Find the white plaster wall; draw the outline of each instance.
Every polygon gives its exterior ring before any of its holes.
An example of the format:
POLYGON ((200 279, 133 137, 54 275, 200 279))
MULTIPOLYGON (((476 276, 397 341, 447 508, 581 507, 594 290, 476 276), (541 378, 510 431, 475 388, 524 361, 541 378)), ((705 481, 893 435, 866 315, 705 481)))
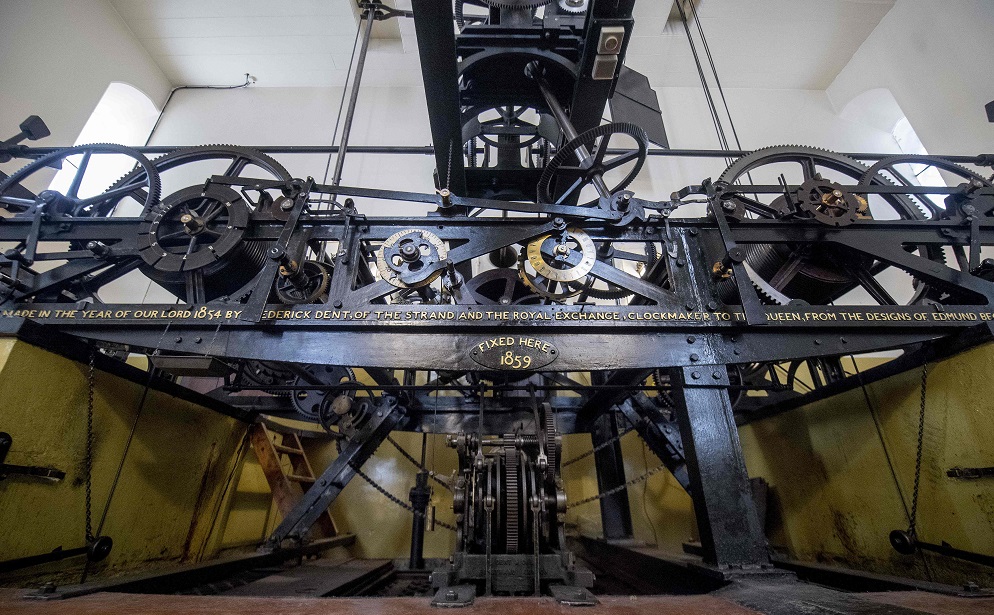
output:
POLYGON ((994 3, 989 0, 899 0, 826 91, 837 109, 841 110, 855 97, 868 90, 881 87, 889 88, 929 152, 937 154, 977 154, 994 150, 994 124, 987 122, 984 106, 994 99, 994 43, 990 40, 994 27, 994 3))
MULTIPOLYGON (((72 145, 110 82, 125 82, 143 91, 158 107, 164 102, 171 85, 132 34, 108 0, 1 0, 0 5, 0 139, 16 134, 18 124, 30 115, 40 115, 51 129, 52 136, 35 144, 46 146, 72 145)), ((24 161, 14 161, 0 168, 8 173, 23 165, 24 161)))
MULTIPOLYGON (((211 143, 228 143, 248 145, 318 145, 331 143, 341 94, 340 88, 251 88, 230 91, 194 90, 176 92, 151 142, 155 145, 189 145, 211 143)), ((743 148, 752 149, 781 144, 809 145, 840 151, 897 152, 897 144, 889 133, 838 117, 824 91, 731 89, 726 92, 743 148)), ((361 90, 350 142, 355 145, 429 145, 431 141, 423 90, 418 87, 368 87, 361 90)), ((349 155, 344 169, 343 184, 392 189, 433 192, 433 157, 421 155, 349 155)), ((673 148, 716 148, 717 140, 702 92, 694 88, 661 88, 658 92, 673 148)), ((675 190, 708 177, 716 177, 727 167, 724 159, 683 159, 651 157, 633 187, 642 197, 665 199, 675 190)), ((316 155, 277 155, 294 176, 322 178, 329 157, 316 155)), ((427 210, 414 204, 394 207, 375 206, 366 201, 360 207, 374 216, 427 210)))

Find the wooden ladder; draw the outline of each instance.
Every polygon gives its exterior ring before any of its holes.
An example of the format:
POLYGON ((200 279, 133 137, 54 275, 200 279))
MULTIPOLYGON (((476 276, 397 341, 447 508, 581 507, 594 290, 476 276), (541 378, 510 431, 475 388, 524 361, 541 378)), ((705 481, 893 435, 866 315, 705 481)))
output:
MULTIPOLYGON (((276 505, 281 515, 285 518, 303 498, 304 492, 315 483, 315 475, 298 436, 291 432, 275 432, 259 422, 250 428, 250 441, 269 485, 276 505)), ((315 523, 316 537, 332 537, 338 534, 334 521, 326 509, 315 523)))

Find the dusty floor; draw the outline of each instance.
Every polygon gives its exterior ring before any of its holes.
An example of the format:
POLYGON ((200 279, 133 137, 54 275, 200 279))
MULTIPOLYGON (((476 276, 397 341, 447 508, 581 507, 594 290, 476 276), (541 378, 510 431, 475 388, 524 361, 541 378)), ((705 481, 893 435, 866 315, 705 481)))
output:
MULTIPOLYGON (((51 615, 62 614, 85 615, 180 615, 218 614, 257 615, 328 615, 417 615, 421 613, 437 615, 446 611, 431 608, 427 600, 419 598, 387 598, 317 599, 150 595, 103 593, 67 600, 43 602, 20 599, 20 591, 0 590, 0 613, 7 615, 51 615)), ((453 615, 560 615, 579 612, 585 615, 629 615, 648 613, 655 615, 747 615, 759 612, 718 597, 703 595, 699 596, 602 597, 599 607, 563 607, 550 598, 479 598, 472 607, 457 610, 453 615)), ((922 613, 934 615, 979 615, 994 614, 994 599, 970 599, 915 592, 892 592, 858 595, 874 605, 870 610, 880 615, 922 613)))

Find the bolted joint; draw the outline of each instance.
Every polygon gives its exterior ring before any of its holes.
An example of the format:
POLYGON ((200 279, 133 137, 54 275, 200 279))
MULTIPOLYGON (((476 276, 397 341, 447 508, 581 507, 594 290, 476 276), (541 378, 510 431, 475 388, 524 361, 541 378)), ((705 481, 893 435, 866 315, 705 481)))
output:
POLYGON ((730 384, 727 369, 724 365, 695 365, 686 367, 680 368, 682 382, 684 386, 698 388, 727 388, 730 384))

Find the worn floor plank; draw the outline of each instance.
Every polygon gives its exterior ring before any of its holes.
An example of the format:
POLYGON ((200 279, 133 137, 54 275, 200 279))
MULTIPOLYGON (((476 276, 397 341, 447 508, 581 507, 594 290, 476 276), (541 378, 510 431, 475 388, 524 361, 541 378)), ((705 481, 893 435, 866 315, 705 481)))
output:
POLYGON ((909 608, 933 615, 994 615, 994 598, 970 598, 936 594, 924 592, 882 592, 861 594, 861 596, 870 601, 909 608))
MULTIPOLYGON (((366 598, 318 599, 199 596, 174 596, 102 593, 68 600, 47 602, 25 601, 0 601, 0 613, 7 615, 268 615, 275 613, 285 615, 434 615, 447 612, 430 607, 428 599, 419 598, 366 598)), ((455 615, 578 615, 687 615, 757 615, 754 611, 719 598, 708 596, 670 596, 666 597, 603 597, 599 606, 578 608, 563 607, 550 598, 479 598, 472 607, 461 609, 455 615)))

